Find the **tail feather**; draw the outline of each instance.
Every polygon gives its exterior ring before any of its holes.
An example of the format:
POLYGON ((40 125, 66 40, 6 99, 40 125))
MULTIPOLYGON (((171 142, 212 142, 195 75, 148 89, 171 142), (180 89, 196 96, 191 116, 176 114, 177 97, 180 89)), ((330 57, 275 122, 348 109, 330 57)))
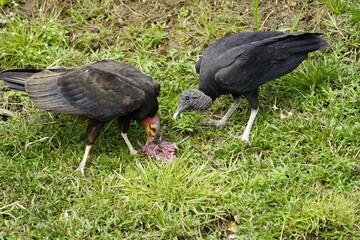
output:
POLYGON ((288 52, 293 53, 298 53, 300 54, 307 53, 322 49, 328 48, 330 47, 327 42, 323 39, 321 38, 319 33, 306 33, 298 32, 300 33, 295 33, 286 35, 282 35, 278 37, 279 41, 282 37, 282 40, 275 43, 279 49, 286 49, 288 52))
POLYGON ((8 71, 1 72, 0 75, 0 80, 4 81, 6 87, 12 90, 22 91, 25 92, 25 80, 29 78, 34 74, 41 71, 42 70, 6 70, 8 71))

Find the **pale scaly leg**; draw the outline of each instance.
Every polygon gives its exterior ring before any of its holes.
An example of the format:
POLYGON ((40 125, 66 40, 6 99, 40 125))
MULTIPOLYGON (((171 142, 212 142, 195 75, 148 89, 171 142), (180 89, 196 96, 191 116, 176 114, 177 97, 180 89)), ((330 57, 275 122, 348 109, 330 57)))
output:
POLYGON ((199 122, 195 124, 197 125, 216 125, 217 127, 221 127, 227 124, 227 121, 236 109, 240 103, 241 97, 238 97, 234 99, 234 103, 231 106, 227 112, 220 120, 215 120, 211 119, 210 118, 208 122, 199 122))
POLYGON ((137 152, 133 147, 131 143, 128 138, 127 133, 121 133, 122 136, 130 151, 130 153, 134 155, 135 154, 137 154, 137 152))
POLYGON ((88 127, 87 128, 87 132, 86 147, 84 155, 82 161, 81 160, 79 167, 73 172, 79 171, 81 172, 84 177, 84 171, 86 162, 88 158, 90 150, 92 147, 94 142, 97 138, 102 129, 106 123, 105 121, 100 121, 96 119, 89 119, 88 127))
POLYGON ((241 139, 245 141, 250 145, 251 145, 250 142, 250 131, 254 122, 256 116, 258 112, 258 109, 251 109, 251 112, 250 117, 247 124, 243 134, 241 138, 241 139))
POLYGON ((85 176, 84 172, 85 166, 90 150, 92 147, 92 145, 86 145, 86 147, 84 155, 82 160, 79 165, 79 167, 73 172, 79 171, 81 172, 83 176, 85 176))

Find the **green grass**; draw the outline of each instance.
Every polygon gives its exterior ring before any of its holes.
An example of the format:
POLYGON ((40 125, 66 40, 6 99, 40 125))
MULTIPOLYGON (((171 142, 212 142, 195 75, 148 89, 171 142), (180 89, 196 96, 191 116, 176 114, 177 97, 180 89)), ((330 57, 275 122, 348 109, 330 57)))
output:
MULTIPOLYGON (((115 121, 106 126, 92 149, 86 170, 87 178, 72 173, 79 163, 85 148, 85 123, 72 116, 53 114, 38 110, 25 94, 6 90, 0 82, 0 109, 10 110, 16 117, 0 116, 0 239, 220 239, 230 236, 240 239, 358 239, 360 234, 360 211, 359 176, 355 174, 354 167, 360 165, 360 129, 359 44, 360 40, 359 5, 356 1, 266 1, 179 1, 112 1, 78 0, 60 4, 58 0, 12 1, 2 0, 0 16, 0 70, 19 68, 43 68, 51 65, 76 66, 104 59, 122 61, 134 65, 160 82, 161 86, 159 117, 166 128, 165 141, 181 142, 176 163, 164 165, 143 156, 129 155, 126 145, 119 134, 115 121), (224 95, 205 113, 184 113, 176 123, 171 118, 181 91, 198 86, 194 65, 204 49, 216 39, 242 31, 280 30, 320 32, 333 48, 327 51, 314 53, 292 73, 262 86, 260 90, 260 110, 253 127, 250 146, 229 135, 241 135, 251 110, 245 100, 230 120, 231 124, 221 129, 193 125, 209 117, 219 118, 224 115, 233 99, 224 95)), ((146 140, 140 123, 133 123, 129 133, 130 140, 137 148, 136 139, 146 140)))

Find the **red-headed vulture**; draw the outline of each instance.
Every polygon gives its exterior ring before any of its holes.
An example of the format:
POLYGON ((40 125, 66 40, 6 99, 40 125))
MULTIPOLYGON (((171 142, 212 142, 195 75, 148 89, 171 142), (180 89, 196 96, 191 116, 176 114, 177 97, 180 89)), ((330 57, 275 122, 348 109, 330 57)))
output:
POLYGON ((127 145, 132 155, 137 153, 131 144, 127 136, 131 120, 141 121, 144 125, 147 136, 147 142, 152 142, 156 136, 160 126, 159 119, 156 115, 158 108, 158 103, 157 99, 160 89, 160 85, 152 78, 131 65, 119 62, 103 60, 89 65, 79 67, 69 68, 58 67, 42 70, 10 70, 0 73, 0 80, 3 80, 9 89, 27 92, 29 97, 36 105, 40 109, 50 112, 86 116, 89 120, 87 129, 86 148, 83 158, 77 170, 84 174, 85 165, 91 148, 105 124, 117 117, 121 134, 127 145))
POLYGON ((291 72, 307 57, 309 52, 330 47, 326 41, 322 39, 318 33, 307 33, 301 32, 289 34, 275 31, 266 31, 262 32, 248 32, 240 33, 227 37, 218 40, 207 48, 202 56, 195 65, 196 70, 199 75, 199 89, 190 89, 183 92, 180 97, 177 108, 173 116, 175 121, 179 114, 186 110, 191 111, 203 111, 209 108, 212 104, 220 95, 227 94, 231 94, 235 101, 221 120, 211 120, 205 123, 199 123, 205 125, 214 124, 219 127, 225 125, 228 119, 235 110, 239 103, 242 96, 246 98, 251 107, 251 114, 241 139, 247 141, 250 145, 250 131, 256 115, 258 111, 258 88, 268 81, 273 80, 291 72))

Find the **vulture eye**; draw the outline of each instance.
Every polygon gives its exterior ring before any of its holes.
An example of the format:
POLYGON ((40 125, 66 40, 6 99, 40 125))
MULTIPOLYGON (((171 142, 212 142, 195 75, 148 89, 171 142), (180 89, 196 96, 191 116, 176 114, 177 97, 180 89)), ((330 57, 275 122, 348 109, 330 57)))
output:
POLYGON ((190 98, 191 97, 187 96, 186 95, 185 100, 189 100, 190 98))

